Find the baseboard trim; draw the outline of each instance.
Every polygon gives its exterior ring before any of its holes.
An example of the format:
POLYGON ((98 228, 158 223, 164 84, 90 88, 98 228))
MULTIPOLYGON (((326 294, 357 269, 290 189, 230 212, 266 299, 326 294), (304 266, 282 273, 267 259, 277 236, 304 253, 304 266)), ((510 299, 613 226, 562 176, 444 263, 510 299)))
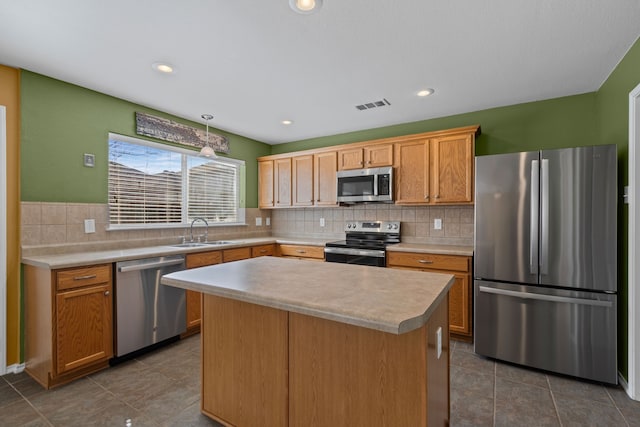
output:
POLYGON ((16 374, 23 372, 25 368, 25 364, 23 363, 19 364, 16 364, 10 365, 6 367, 6 372, 7 374, 11 373, 16 374))

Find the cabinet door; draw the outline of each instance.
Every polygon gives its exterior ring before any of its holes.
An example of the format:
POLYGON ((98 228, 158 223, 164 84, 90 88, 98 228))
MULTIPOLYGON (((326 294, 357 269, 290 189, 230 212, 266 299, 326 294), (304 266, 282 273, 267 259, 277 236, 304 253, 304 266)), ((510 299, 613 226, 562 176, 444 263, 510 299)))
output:
POLYGON ((58 375, 102 360, 107 360, 113 356, 112 323, 112 294, 111 283, 104 283, 99 285, 76 289, 71 291, 61 292, 56 295, 56 370, 58 375))
POLYGON ((327 152, 314 155, 314 184, 315 206, 335 206, 337 203, 337 179, 336 177, 338 152, 327 152))
POLYGON ((359 169, 364 167, 363 149, 360 147, 358 148, 354 148, 342 150, 338 150, 338 170, 342 170, 359 169))
POLYGON ((432 151, 432 203, 457 203, 473 203, 473 167, 474 155, 472 135, 462 135, 434 139, 431 141, 432 151))
POLYGON ((395 186, 396 190, 395 199, 396 204, 426 204, 430 202, 429 183, 429 140, 418 140, 396 143, 395 146, 395 162, 396 160, 395 186))
POLYGON ((262 161, 258 162, 258 175, 259 197, 259 208, 270 208, 274 207, 274 164, 272 160, 262 161))
POLYGON ((292 160, 292 180, 293 206, 313 206, 313 155, 304 155, 295 157, 292 160))
POLYGON ((472 336, 470 317, 471 310, 470 287, 470 275, 466 274, 454 274, 455 281, 449 292, 449 316, 450 332, 461 335, 472 336))
POLYGON ((393 144, 385 144, 383 145, 376 145, 369 147, 365 147, 364 151, 365 165, 363 165, 367 168, 373 168, 393 165, 393 144))
POLYGON ((274 190, 276 198, 275 203, 275 207, 291 207, 291 158, 287 158, 285 159, 277 159, 274 163, 274 190))
MULTIPOLYGON (((187 330, 180 336, 185 337, 199 332, 201 323, 201 303, 202 294, 196 291, 186 290, 186 320, 187 330)), ((218 264, 222 262, 222 251, 209 251, 186 255, 186 269, 218 264)))

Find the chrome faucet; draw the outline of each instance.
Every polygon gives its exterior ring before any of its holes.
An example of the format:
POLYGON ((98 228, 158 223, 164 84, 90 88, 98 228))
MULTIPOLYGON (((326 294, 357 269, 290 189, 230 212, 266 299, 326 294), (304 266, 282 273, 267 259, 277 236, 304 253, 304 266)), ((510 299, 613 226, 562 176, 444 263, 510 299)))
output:
POLYGON ((208 223, 205 218, 199 217, 197 217, 193 219, 193 220, 190 227, 190 234, 191 242, 194 242, 193 231, 193 227, 195 222, 199 220, 203 222, 204 222, 205 226, 206 226, 205 231, 205 242, 209 241, 208 240, 208 223))

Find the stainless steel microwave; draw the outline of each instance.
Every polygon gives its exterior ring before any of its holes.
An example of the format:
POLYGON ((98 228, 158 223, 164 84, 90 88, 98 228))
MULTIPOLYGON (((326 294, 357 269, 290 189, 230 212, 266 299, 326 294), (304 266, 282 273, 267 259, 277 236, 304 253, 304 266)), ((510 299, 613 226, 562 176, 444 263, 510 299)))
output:
POLYGON ((393 202, 393 167, 384 167, 380 168, 360 169, 340 171, 337 172, 337 198, 338 202, 347 204, 371 202, 385 202, 389 203, 393 202))

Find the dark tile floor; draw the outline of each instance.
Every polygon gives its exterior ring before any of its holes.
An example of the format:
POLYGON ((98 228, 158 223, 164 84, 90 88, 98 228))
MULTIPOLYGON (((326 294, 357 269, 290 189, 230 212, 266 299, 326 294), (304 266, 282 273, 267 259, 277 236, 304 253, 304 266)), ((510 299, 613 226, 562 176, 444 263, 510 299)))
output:
MULTIPOLYGON (((0 426, 65 426, 95 426, 124 427, 129 418, 133 427, 162 426, 220 426, 199 413, 199 337, 195 336, 56 389, 46 391, 25 374, 10 374, 0 377, 0 426)), ((631 401, 621 388, 607 387, 525 369, 485 359, 474 354, 471 345, 452 341, 451 364, 451 426, 640 426, 640 402, 631 401)))

